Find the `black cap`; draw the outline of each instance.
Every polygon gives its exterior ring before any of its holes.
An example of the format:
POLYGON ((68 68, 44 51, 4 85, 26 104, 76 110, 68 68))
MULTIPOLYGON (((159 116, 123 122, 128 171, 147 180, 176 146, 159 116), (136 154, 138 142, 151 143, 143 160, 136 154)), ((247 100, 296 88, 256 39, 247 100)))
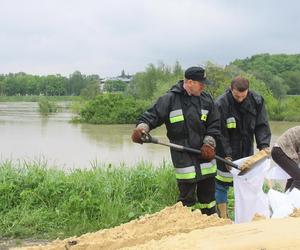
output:
POLYGON ((189 68, 185 71, 185 77, 186 79, 190 79, 192 80, 201 82, 205 84, 211 84, 211 81, 210 81, 206 78, 205 69, 201 68, 203 67, 194 66, 189 68))

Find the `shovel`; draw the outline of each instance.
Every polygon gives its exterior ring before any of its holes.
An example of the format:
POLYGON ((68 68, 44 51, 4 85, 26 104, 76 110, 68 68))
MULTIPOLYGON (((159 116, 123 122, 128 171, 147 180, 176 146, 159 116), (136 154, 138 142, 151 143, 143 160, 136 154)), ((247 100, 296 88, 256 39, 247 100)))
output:
MULTIPOLYGON (((172 148, 177 149, 181 151, 184 151, 197 154, 200 155, 201 153, 201 151, 193 148, 187 147, 180 145, 172 143, 167 143, 161 142, 156 138, 153 137, 149 134, 143 133, 141 140, 145 143, 151 143, 158 144, 172 148)), ((232 167, 238 170, 240 170, 240 173, 237 175, 241 175, 239 176, 246 174, 250 169, 248 168, 241 171, 241 170, 238 165, 221 157, 217 155, 215 155, 215 159, 219 160, 232 167)))

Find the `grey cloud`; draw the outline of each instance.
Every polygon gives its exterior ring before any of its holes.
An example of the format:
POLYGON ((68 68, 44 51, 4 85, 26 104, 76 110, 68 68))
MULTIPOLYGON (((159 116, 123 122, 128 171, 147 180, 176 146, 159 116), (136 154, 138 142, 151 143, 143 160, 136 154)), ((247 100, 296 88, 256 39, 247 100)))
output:
POLYGON ((24 71, 28 73, 39 74, 47 74, 60 73, 66 76, 77 69, 86 74, 96 73, 102 76, 108 76, 118 74, 124 68, 126 72, 133 73, 143 70, 149 63, 156 63, 161 60, 167 64, 173 64, 177 59, 185 67, 194 64, 203 63, 208 60, 224 65, 232 60, 249 56, 258 53, 299 53, 299 39, 298 28, 299 18, 298 11, 300 4, 296 1, 281 1, 275 0, 257 1, 225 1, 217 0, 207 1, 185 0, 168 0, 164 1, 154 0, 99 0, 81 0, 68 1, 48 0, 41 1, 35 0, 20 1, 14 0, 1 1, 0 18, 0 73, 24 71))

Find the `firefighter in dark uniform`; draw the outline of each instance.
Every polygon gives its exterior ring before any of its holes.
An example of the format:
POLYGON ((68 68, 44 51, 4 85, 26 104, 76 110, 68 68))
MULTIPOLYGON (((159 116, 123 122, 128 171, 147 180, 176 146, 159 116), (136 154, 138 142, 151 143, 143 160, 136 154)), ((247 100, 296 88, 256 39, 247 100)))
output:
POLYGON ((201 149, 201 155, 181 151, 170 148, 171 156, 174 167, 179 190, 179 194, 178 201, 180 201, 186 206, 193 206, 201 209, 202 213, 209 215, 216 212, 215 205, 215 187, 216 163, 214 159, 216 143, 216 139, 220 134, 220 123, 218 111, 211 96, 204 92, 205 84, 211 83, 206 78, 204 69, 200 67, 190 67, 185 72, 185 79, 180 81, 170 89, 167 93, 160 97, 154 105, 138 118, 137 126, 134 130, 132 136, 132 140, 137 143, 142 143, 141 137, 142 133, 147 133, 151 130, 165 123, 167 131, 167 136, 172 144, 173 143, 197 149, 201 149))
MULTIPOLYGON (((266 150, 270 146, 271 134, 263 97, 254 92, 249 90, 249 82, 245 77, 238 76, 232 80, 230 89, 229 89, 221 96, 216 101, 216 105, 219 109, 221 124, 221 131, 220 142, 217 142, 217 154, 222 157, 230 161, 253 155, 254 151, 254 135, 258 150, 266 150)), ((228 189, 233 183, 231 172, 230 174, 231 167, 224 164, 223 162, 217 161, 216 192, 217 211, 220 217, 227 218, 227 201, 228 189)))

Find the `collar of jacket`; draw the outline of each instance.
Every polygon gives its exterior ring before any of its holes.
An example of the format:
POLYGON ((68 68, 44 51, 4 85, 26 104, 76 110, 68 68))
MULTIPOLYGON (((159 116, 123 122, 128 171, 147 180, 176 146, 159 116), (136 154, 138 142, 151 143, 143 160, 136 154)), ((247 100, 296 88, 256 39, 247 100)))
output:
MULTIPOLYGON (((236 111, 243 113, 243 114, 248 113, 250 113, 255 116, 256 115, 255 108, 251 102, 251 92, 249 89, 247 97, 244 99, 242 103, 240 103, 239 109, 236 111)), ((236 105, 234 105, 236 102, 234 98, 230 89, 228 89, 226 94, 227 94, 229 102, 230 102, 231 106, 235 109, 236 105)))
POLYGON ((187 94, 186 90, 183 88, 183 80, 178 81, 175 85, 172 86, 170 90, 171 92, 184 94, 185 93, 187 94))

